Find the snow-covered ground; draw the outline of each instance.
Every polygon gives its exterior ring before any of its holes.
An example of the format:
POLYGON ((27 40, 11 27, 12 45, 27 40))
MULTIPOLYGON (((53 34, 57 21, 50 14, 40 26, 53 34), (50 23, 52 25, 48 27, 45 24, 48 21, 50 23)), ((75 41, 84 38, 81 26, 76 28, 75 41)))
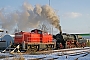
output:
MULTIPOLYGON (((8 57, 9 60, 13 60, 13 58, 16 57, 16 58, 21 57, 25 58, 25 60, 35 59, 48 60, 52 59, 57 60, 77 60, 75 59, 82 60, 90 60, 90 49, 85 49, 81 48, 81 50, 73 50, 73 52, 71 48, 71 51, 57 52, 52 53, 48 54, 44 54, 34 55, 19 55, 21 54, 17 55, 12 55, 8 53, 0 53, 0 56, 4 56, 8 57), (14 57, 10 57, 13 56, 14 56, 14 57)), ((2 58, 4 59, 0 59, 1 60, 6 60, 8 58, 2 58)), ((78 48, 73 48, 76 49, 78 48)), ((55 51, 57 51, 56 49, 55 51)), ((87 46, 87 48, 88 48, 88 47, 87 46)), ((69 48, 69 50, 70 50, 70 49, 69 48)))

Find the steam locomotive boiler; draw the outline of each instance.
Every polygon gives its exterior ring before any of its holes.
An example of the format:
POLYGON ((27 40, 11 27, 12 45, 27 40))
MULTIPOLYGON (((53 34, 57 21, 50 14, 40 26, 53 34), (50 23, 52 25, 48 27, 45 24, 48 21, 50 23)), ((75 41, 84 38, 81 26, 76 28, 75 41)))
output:
POLYGON ((55 40, 56 38, 56 49, 65 48, 66 44, 65 46, 66 42, 63 38, 63 37, 62 33, 58 33, 60 34, 56 34, 54 37, 55 40))

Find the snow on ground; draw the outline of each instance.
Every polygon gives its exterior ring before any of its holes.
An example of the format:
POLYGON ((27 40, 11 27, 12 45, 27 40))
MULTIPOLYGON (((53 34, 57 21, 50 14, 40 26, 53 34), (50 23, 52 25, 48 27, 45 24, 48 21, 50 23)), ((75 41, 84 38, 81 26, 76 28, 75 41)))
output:
MULTIPOLYGON (((76 60, 74 59, 78 58, 78 60, 89 60, 90 58, 90 54, 84 57, 81 57, 86 54, 75 55, 77 56, 71 56, 65 55, 61 56, 50 54, 48 55, 23 55, 23 58, 25 58, 25 60, 35 59, 39 58, 37 59, 47 60, 51 59, 58 60, 76 60)), ((10 60, 14 58, 13 57, 9 57, 11 58, 7 58, 10 60)), ((0 59, 0 60, 4 60, 7 59, 6 60, 8 59, 6 58, 3 59, 0 59)), ((15 57, 20 57, 18 55, 15 57)))
POLYGON ((14 56, 8 53, 0 53, 0 56, 8 56, 6 57, 11 56, 9 57, 14 56))
MULTIPOLYGON (((76 60, 74 59, 83 60, 90 60, 90 56, 89 52, 90 54, 90 49, 86 49, 82 50, 78 50, 68 51, 60 52, 56 52, 48 54, 44 54, 36 55, 14 55, 15 58, 16 57, 17 58, 23 56, 21 57, 25 58, 25 60, 36 59, 47 60, 51 59, 58 60, 76 60)), ((9 58, 8 59, 10 60, 14 58, 10 56, 13 56, 13 55, 12 55, 8 53, 0 53, 0 56, 8 56, 9 58)), ((5 60, 7 58, 2 58, 4 59, 0 59, 1 60, 5 60)), ((77 49, 76 47, 75 49, 77 49)))

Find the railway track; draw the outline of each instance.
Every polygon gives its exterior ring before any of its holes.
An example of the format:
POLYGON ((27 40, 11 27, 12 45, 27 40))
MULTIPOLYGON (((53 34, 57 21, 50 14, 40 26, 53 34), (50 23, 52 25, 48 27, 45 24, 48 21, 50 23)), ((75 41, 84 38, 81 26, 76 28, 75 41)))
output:
POLYGON ((88 52, 89 54, 90 50, 90 47, 87 47, 83 48, 75 48, 65 49, 53 50, 42 51, 32 52, 22 52, 16 53, 18 52, 9 53, 12 54, 23 54, 21 55, 26 54, 33 54, 31 55, 36 54, 49 54, 59 52, 61 52, 60 56, 61 55, 65 55, 76 54, 80 54, 84 52, 88 52), (79 50, 80 50, 80 51, 79 52, 79 50), (77 51, 78 51, 78 52, 77 53, 77 51))
MULTIPOLYGON (((84 51, 88 49, 89 51, 90 47, 86 47, 84 48, 76 48, 64 49, 55 50, 43 51, 34 52, 37 54, 48 54, 57 52, 61 52, 64 53, 69 51, 73 51, 84 50, 81 52, 90 52, 88 51, 84 51)), ((71 54, 73 53, 75 52, 71 52, 71 54)), ((78 51, 78 53, 79 53, 79 52, 78 51)))
MULTIPOLYGON (((39 60, 39 59, 53 59, 54 60, 54 59, 59 59, 61 57, 65 56, 65 58, 64 59, 68 59, 69 58, 69 56, 78 56, 79 57, 73 58, 74 59, 76 60, 82 57, 87 56, 90 53, 90 47, 85 47, 85 48, 58 49, 60 50, 38 51, 38 52, 35 52, 35 55, 31 54, 22 53, 20 52, 20 53, 14 53, 14 54, 11 54, 14 57, 16 56, 16 57, 18 57, 21 55, 25 58, 25 57, 29 57, 28 59, 30 59, 30 60, 38 59, 39 60), (53 57, 53 56, 56 56, 56 57, 53 57), (79 56, 79 55, 81 55, 79 56), (36 56, 36 57, 35 57, 36 56), (33 58, 32 57, 33 57, 33 58), (32 59, 31 58, 32 58, 32 59)), ((4 54, 4 53, 3 53, 4 54)))

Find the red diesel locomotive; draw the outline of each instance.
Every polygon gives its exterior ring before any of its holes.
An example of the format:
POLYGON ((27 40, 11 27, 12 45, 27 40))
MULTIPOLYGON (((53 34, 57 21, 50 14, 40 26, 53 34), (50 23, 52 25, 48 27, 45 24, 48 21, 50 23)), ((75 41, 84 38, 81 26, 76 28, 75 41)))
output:
POLYGON ((35 29, 30 32, 21 32, 23 31, 16 33, 15 34, 14 44, 16 47, 19 43, 20 47, 20 50, 35 50, 33 51, 44 50, 53 49, 55 46, 55 42, 53 42, 53 36, 52 35, 47 33, 48 32, 44 32, 40 30, 36 29, 35 29))

